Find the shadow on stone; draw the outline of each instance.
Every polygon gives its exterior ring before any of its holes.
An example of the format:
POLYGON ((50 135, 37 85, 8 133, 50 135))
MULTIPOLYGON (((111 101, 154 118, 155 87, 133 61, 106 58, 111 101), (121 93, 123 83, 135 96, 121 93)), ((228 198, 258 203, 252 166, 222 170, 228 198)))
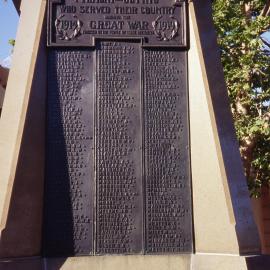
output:
MULTIPOLYGON (((219 159, 224 162, 224 172, 221 165, 221 172, 224 179, 227 179, 227 183, 224 183, 224 187, 225 193, 228 182, 228 193, 226 196, 232 203, 233 216, 235 220, 235 226, 238 242, 240 254, 246 255, 249 254, 259 254, 260 250, 260 242, 259 237, 254 219, 246 181, 243 170, 239 150, 239 146, 236 137, 232 119, 226 85, 223 74, 223 69, 221 64, 220 55, 217 44, 217 39, 212 18, 211 2, 207 0, 193 1, 197 21, 200 41, 202 45, 202 57, 205 64, 207 80, 209 85, 210 104, 213 108, 215 126, 216 124, 219 139, 216 139, 217 150, 220 154, 219 159)), ((227 209, 230 209, 230 202, 227 209)))
POLYGON ((59 257, 61 258, 51 258, 46 260, 46 266, 48 270, 60 270, 64 265, 67 260, 68 259, 63 257, 63 258, 59 257))
POLYGON ((0 246, 0 258, 14 257, 40 256, 41 248, 42 214, 43 204, 44 153, 45 133, 45 111, 46 89, 46 56, 44 37, 44 34, 42 40, 39 50, 32 83, 28 108, 26 114, 26 120, 22 137, 22 142, 17 144, 21 146, 20 147, 15 177, 7 219, 6 226, 1 235, 0 246))
POLYGON ((246 258, 247 268, 249 270, 269 270, 270 268, 270 256, 262 255, 260 256, 254 256, 248 257, 246 258))
POLYGON ((42 270, 43 268, 41 259, 37 257, 33 257, 35 258, 27 258, 11 260, 4 260, 0 261, 0 270, 42 270))

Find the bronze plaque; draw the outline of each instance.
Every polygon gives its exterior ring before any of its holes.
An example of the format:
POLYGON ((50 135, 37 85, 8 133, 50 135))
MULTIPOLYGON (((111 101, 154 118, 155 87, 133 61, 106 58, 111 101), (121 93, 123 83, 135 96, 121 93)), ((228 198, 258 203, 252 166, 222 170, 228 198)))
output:
POLYGON ((48 256, 71 256, 75 254, 80 255, 93 253, 94 196, 95 187, 94 178, 94 133, 93 129, 94 125, 94 102, 93 97, 94 93, 93 80, 93 53, 90 51, 80 51, 64 49, 49 51, 48 60, 47 136, 45 198, 44 252, 48 256))
POLYGON ((191 203, 191 188, 189 166, 190 166, 189 153, 189 139, 187 81, 186 76, 187 60, 187 56, 186 52, 162 50, 160 51, 144 50, 143 55, 144 85, 143 89, 144 119, 144 139, 145 193, 145 253, 165 253, 186 252, 191 251, 192 244, 191 203))
POLYGON ((140 68, 140 43, 126 42, 105 41, 100 43, 97 48, 96 103, 96 171, 97 191, 96 214, 97 212, 96 225, 96 250, 98 254, 110 254, 112 253, 129 254, 142 252, 143 212, 142 173, 142 156, 141 158, 142 134, 140 84, 141 79, 140 68))
POLYGON ((48 38, 49 42, 48 53, 47 149, 46 164, 44 246, 44 255, 51 256, 126 254, 163 254, 192 253, 193 247, 188 105, 186 29, 186 1, 158 0, 51 0, 48 4, 48 38), (137 22, 140 27, 129 35, 126 27, 137 22), (120 30, 112 29, 119 19, 120 30), (101 27, 95 33, 89 27, 101 27), (146 29, 139 29, 144 24, 146 29), (143 10, 148 13, 143 15, 143 10))
POLYGON ((48 18, 48 46, 95 46, 95 38, 141 38, 144 46, 162 46, 187 47, 187 39, 186 22, 187 24, 186 4, 186 0, 49 0, 48 18))

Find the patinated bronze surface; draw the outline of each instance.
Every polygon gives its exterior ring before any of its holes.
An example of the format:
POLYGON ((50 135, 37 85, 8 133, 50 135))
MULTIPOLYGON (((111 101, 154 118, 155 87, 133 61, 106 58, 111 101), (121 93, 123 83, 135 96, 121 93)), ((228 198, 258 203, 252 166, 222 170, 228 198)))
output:
POLYGON ((96 252, 99 254, 122 253, 142 253, 143 211, 142 168, 141 155, 142 157, 142 132, 140 80, 141 82, 140 65, 140 43, 109 41, 99 42, 97 49, 96 102, 96 178, 97 192, 96 211, 97 215, 96 222, 96 252))
POLYGON ((44 240, 46 255, 81 254, 90 254, 93 250, 94 200, 95 185, 94 176, 94 103, 93 96, 94 92, 93 77, 93 52, 88 50, 82 51, 64 49, 49 51, 48 60, 47 137, 46 178, 45 199, 45 235, 44 240))
POLYGON ((191 235, 191 193, 189 169, 188 116, 187 81, 186 80, 187 56, 185 52, 163 50, 159 51, 155 50, 143 50, 143 119, 144 132, 143 155, 144 166, 145 218, 145 253, 170 253, 191 251, 192 242, 191 235))
POLYGON ((46 178, 45 201, 44 255, 51 256, 125 254, 168 254, 192 252, 192 221, 189 143, 186 33, 185 22, 185 1, 131 0, 75 0, 57 1, 49 1, 48 93, 46 178), (109 6, 111 11, 118 10, 123 21, 123 31, 127 31, 125 27, 137 20, 142 24, 146 21, 153 34, 139 31, 130 35, 122 33, 107 34, 108 21, 116 22, 117 18, 107 12, 109 6), (81 25, 90 25, 89 20, 97 23, 103 32, 89 34, 81 25), (143 16, 138 13, 144 10, 152 10, 153 13, 143 16), (74 18, 84 23, 63 22, 74 18), (81 28, 77 35, 78 24, 81 28), (133 14, 124 14, 133 10, 133 14), (170 23, 175 20, 179 23, 170 23))
POLYGON ((187 47, 186 14, 186 1, 182 0, 50 0, 48 11, 48 46, 95 46, 95 38, 139 38, 143 39, 143 44, 147 46, 170 46, 187 47))

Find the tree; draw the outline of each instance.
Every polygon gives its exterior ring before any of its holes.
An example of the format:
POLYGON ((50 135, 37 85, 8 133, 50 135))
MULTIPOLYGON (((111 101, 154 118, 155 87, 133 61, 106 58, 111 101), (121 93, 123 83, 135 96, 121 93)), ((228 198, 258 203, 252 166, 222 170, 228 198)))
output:
POLYGON ((270 27, 270 0, 245 0, 241 1, 237 0, 213 0, 213 15, 218 37, 218 42, 220 47, 225 77, 229 93, 232 112, 240 147, 240 151, 252 196, 260 196, 260 189, 264 184, 269 185, 270 181, 270 91, 270 45, 267 40, 268 33, 267 32, 270 27))

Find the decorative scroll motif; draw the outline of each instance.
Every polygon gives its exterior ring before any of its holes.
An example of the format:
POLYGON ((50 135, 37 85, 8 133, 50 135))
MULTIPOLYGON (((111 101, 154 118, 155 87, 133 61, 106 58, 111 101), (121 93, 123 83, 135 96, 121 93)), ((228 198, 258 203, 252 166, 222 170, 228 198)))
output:
MULTIPOLYGON (((82 23, 75 14, 74 16, 73 14, 73 18, 76 19, 75 23, 75 27, 69 34, 69 31, 65 29, 65 25, 63 21, 61 19, 65 18, 65 14, 60 14, 56 19, 55 21, 56 35, 57 36, 59 40, 70 40, 74 39, 81 34, 82 23)), ((70 26, 66 25, 66 29, 67 28, 70 26)))
POLYGON ((167 21, 163 21, 163 16, 158 16, 156 20, 152 23, 154 30, 154 32, 158 40, 163 41, 169 41, 174 39, 178 34, 180 26, 180 24, 174 16, 170 16, 170 17, 172 20, 171 22, 167 21))

